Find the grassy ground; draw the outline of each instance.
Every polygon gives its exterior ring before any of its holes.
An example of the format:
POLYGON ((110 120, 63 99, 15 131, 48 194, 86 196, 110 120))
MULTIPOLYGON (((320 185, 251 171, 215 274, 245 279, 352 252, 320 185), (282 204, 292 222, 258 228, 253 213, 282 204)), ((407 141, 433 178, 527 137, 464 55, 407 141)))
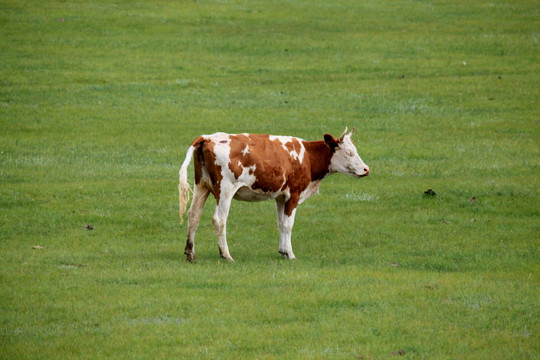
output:
POLYGON ((0 359, 86 358, 91 359, 249 358, 362 359, 540 359, 539 292, 539 93, 540 19, 536 1, 232 1, 115 1, 25 2, 0 0, 0 359), (184 262, 185 226, 178 223, 176 175, 190 141, 200 134, 218 131, 287 134, 318 141, 326 131, 338 136, 346 126, 356 126, 356 144, 372 175, 362 180, 336 175, 322 182, 321 193, 299 207, 292 242, 298 261, 286 261, 277 254, 278 234, 273 203, 233 203, 227 232, 234 264, 220 260, 211 223, 214 201, 208 201, 197 237, 197 264, 184 262), (438 193, 433 197, 423 196, 428 187, 438 193))

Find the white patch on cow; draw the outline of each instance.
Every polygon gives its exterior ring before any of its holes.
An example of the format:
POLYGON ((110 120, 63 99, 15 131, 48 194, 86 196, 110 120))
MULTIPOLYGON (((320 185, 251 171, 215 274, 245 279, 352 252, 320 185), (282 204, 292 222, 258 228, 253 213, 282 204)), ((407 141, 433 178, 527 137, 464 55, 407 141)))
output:
POLYGON ((217 133, 208 137, 214 144, 214 152, 216 159, 216 164, 222 167, 222 170, 228 169, 228 165, 230 161, 230 139, 228 134, 222 133, 217 133))
POLYGON ((249 147, 247 144, 244 150, 242 150, 242 155, 244 156, 249 153, 249 147))
POLYGON ((229 169, 231 147, 230 146, 231 139, 229 134, 223 133, 215 133, 204 137, 212 141, 214 144, 215 164, 221 167, 221 173, 222 177, 221 190, 223 196, 228 196, 227 192, 235 191, 234 187, 232 186, 232 182, 234 178, 234 173, 229 169))
POLYGON ((308 187, 300 194, 299 204, 303 203, 306 200, 310 197, 318 192, 321 180, 316 180, 318 181, 313 181, 309 183, 308 187))
POLYGON ((228 143, 230 143, 230 135, 222 132, 218 132, 210 135, 202 135, 203 138, 211 140, 216 143, 216 144, 222 142, 220 141, 225 141, 228 143))
POLYGON ((256 180, 256 178, 254 174, 255 173, 256 165, 251 165, 253 166, 245 167, 239 160, 238 165, 238 167, 242 169, 242 173, 241 173, 236 181, 241 182, 243 185, 250 186, 254 184, 256 180))
POLYGON ((269 139, 272 141, 278 140, 281 144, 284 149, 288 152, 293 159, 297 160, 302 164, 305 153, 305 149, 303 144, 303 140, 298 138, 294 138, 290 136, 278 136, 270 135, 269 139), (296 153, 298 152, 293 148, 292 152, 291 150, 290 152, 286 145, 288 143, 292 143, 293 139, 296 139, 300 144, 301 150, 300 148, 300 153, 296 153))
POLYGON ((351 139, 351 134, 343 136, 343 141, 340 141, 339 145, 336 149, 332 157, 331 162, 329 167, 329 171, 334 173, 339 172, 347 175, 351 175, 359 177, 367 175, 369 172, 369 168, 362 160, 358 154, 357 150, 351 139))
MULTIPOLYGON (((254 174, 256 168, 256 164, 251 166, 242 168, 242 173, 239 177, 238 180, 243 182, 245 184, 250 186, 254 184, 256 180, 256 178, 254 174)), ((241 163, 240 166, 242 166, 241 163)))

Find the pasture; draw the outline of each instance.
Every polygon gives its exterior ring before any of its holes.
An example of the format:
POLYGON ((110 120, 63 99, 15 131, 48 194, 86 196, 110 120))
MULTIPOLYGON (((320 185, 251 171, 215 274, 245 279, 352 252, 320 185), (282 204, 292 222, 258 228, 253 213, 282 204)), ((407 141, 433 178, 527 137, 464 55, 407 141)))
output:
POLYGON ((540 87, 540 18, 538 2, 522 0, 260 1, 0 1, 0 359, 297 359, 540 359, 539 265, 540 87), (362 180, 337 174, 322 181, 320 193, 299 206, 291 239, 297 261, 288 261, 277 254, 279 236, 273 202, 251 203, 233 202, 228 222, 228 242, 235 264, 220 259, 211 218, 216 201, 208 200, 197 235, 197 263, 187 263, 183 254, 187 228, 178 219, 178 171, 193 138, 218 131, 264 133, 321 140, 326 131, 338 137, 346 127, 357 127, 353 139, 371 174, 362 180))

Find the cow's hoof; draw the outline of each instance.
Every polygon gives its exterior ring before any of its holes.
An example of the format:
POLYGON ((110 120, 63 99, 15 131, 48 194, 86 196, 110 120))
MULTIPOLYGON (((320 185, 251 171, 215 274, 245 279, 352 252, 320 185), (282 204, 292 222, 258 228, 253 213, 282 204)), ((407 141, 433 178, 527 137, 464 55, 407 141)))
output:
POLYGON ((234 259, 229 255, 227 255, 220 253, 221 258, 225 259, 230 262, 234 262, 234 259))
POLYGON ((195 262, 195 257, 194 253, 190 252, 187 252, 185 253, 186 257, 186 261, 191 262, 195 262))
POLYGON ((225 259, 231 262, 234 262, 234 260, 230 255, 228 251, 229 250, 224 250, 221 248, 219 248, 220 257, 225 259))
POLYGON ((283 250, 279 250, 279 253, 283 256, 290 260, 296 260, 296 256, 295 258, 294 254, 290 253, 290 255, 288 252, 283 250))

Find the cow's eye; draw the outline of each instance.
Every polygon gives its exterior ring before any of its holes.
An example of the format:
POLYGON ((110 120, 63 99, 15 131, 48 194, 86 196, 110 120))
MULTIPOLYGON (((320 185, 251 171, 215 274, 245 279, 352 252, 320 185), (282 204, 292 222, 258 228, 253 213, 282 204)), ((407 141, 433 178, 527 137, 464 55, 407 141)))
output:
POLYGON ((352 151, 350 151, 350 150, 346 152, 347 156, 352 157, 354 156, 352 155, 354 155, 352 151))

